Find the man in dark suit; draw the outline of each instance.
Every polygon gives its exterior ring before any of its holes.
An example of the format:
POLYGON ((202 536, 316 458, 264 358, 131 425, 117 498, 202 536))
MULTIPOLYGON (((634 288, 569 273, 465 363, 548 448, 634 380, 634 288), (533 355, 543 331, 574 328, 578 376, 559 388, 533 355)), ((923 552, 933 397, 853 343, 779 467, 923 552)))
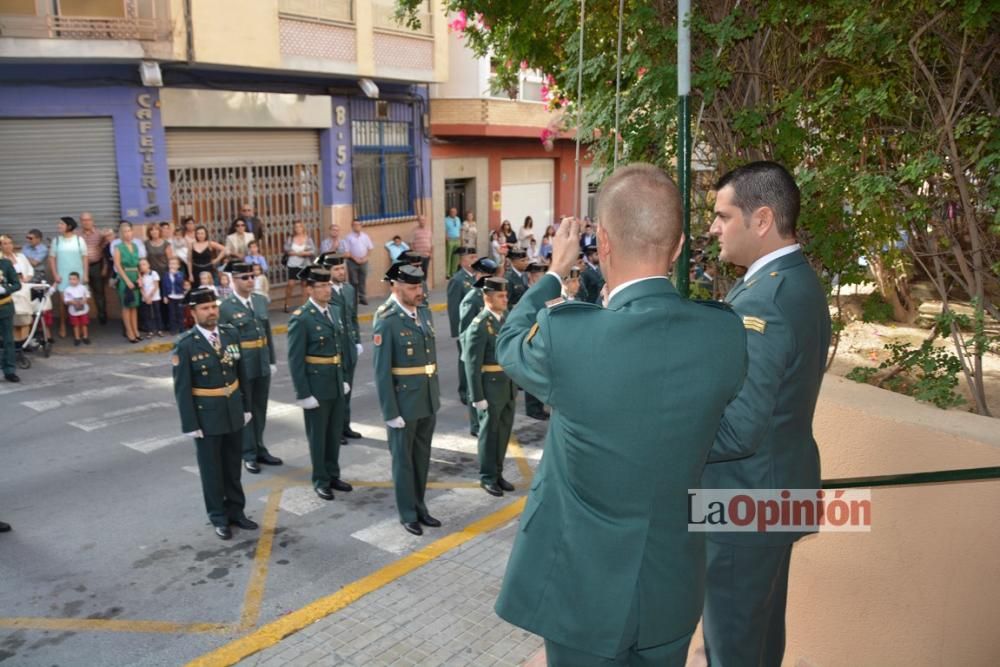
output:
MULTIPOLYGON (((832 332, 825 292, 794 238, 801 197, 793 178, 782 166, 772 162, 753 162, 724 175, 716 185, 715 219, 709 231, 719 239, 721 259, 749 269, 725 299, 742 318, 746 329, 749 366, 745 383, 737 398, 726 408, 701 485, 705 489, 817 489, 821 486, 819 453, 812 432, 813 415, 824 371, 832 332)), ((703 628, 710 665, 779 667, 784 651, 787 583, 792 544, 805 533, 779 532, 752 533, 720 532, 708 533, 708 565, 703 628)))
POLYGON ((509 268, 504 276, 508 282, 509 308, 513 309, 528 288, 528 277, 525 272, 530 261, 525 250, 515 247, 511 247, 507 255, 510 262, 509 268))
POLYGON ((578 258, 579 221, 565 220, 555 236, 550 270, 524 295, 498 336, 498 362, 510 378, 553 408, 544 453, 529 493, 496 607, 501 618, 544 637, 549 665, 581 667, 619 663, 682 667, 704 603, 705 536, 688 530, 687 491, 697 487, 723 410, 741 387, 746 364, 745 333, 738 317, 724 306, 712 307, 683 299, 665 276, 681 250, 682 231, 680 195, 670 177, 652 165, 633 164, 618 170, 600 187, 598 246, 610 290, 607 307, 559 298, 562 281, 578 258), (580 350, 600 349, 581 364, 580 350), (676 397, 675 387, 685 386, 684 399, 676 397))
POLYGON ((578 298, 591 303, 600 303, 602 290, 605 284, 605 280, 599 265, 599 259, 596 245, 592 244, 585 247, 583 253, 583 266, 581 271, 578 298))

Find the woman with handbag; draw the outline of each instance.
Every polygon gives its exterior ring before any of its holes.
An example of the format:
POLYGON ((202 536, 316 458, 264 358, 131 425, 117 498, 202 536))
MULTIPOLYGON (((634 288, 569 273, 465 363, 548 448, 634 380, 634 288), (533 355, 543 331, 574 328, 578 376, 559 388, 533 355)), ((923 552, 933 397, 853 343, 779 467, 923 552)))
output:
POLYGON ((138 311, 140 300, 138 285, 139 277, 139 250, 133 239, 132 224, 123 221, 119 226, 119 235, 120 241, 114 248, 114 264, 118 279, 116 288, 121 302, 122 318, 125 330, 125 335, 131 343, 138 343, 140 339, 138 328, 138 311))

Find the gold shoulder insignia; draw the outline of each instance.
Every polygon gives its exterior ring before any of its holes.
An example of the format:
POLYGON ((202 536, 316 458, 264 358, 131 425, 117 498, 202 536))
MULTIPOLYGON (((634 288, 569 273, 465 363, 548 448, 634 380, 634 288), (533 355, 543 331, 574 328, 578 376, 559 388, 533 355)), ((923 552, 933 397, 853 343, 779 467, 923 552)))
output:
POLYGON ((774 271, 776 272, 771 272, 769 275, 772 277, 776 277, 779 275, 778 272, 774 271))
POLYGON ((299 308, 292 313, 294 315, 292 316, 297 316, 301 315, 303 309, 299 308))
POLYGON ((748 288, 754 285, 756 281, 756 279, 752 279, 754 280, 751 280, 746 283, 746 287, 748 288))
POLYGON ((766 327, 766 321, 757 317, 747 316, 743 316, 743 322, 746 329, 756 331, 761 334, 764 334, 766 327))
POLYGON ((565 298, 561 297, 557 297, 557 298, 546 301, 545 305, 547 308, 551 308, 560 304, 564 302, 565 298))
POLYGON ((526 343, 530 343, 533 337, 538 333, 539 326, 537 322, 533 324, 525 340, 526 343))

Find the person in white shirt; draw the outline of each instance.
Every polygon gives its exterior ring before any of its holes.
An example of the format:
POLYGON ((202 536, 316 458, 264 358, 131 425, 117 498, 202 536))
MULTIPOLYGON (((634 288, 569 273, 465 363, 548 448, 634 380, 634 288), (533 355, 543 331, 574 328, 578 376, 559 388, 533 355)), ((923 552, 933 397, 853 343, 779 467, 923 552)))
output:
POLYGON ((162 337, 164 329, 160 305, 161 299, 159 274, 151 268, 149 260, 144 258, 139 260, 139 285, 141 293, 140 320, 140 330, 145 331, 147 340, 155 335, 162 337))
POLYGON ((81 283, 80 274, 72 271, 69 275, 69 285, 64 291, 64 299, 67 305, 69 321, 74 333, 74 346, 78 346, 82 343, 89 345, 89 304, 90 292, 87 286, 81 283))

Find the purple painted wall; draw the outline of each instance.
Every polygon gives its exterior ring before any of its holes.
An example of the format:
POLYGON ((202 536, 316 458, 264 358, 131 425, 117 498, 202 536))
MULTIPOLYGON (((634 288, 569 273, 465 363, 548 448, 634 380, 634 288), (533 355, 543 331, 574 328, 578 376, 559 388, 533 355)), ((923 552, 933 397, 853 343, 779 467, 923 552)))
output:
POLYGON ((333 124, 332 129, 321 133, 320 144, 323 169, 323 196, 325 205, 351 205, 353 201, 353 189, 351 163, 351 131, 349 106, 347 97, 331 97, 333 124))
POLYGON ((40 118, 51 117, 110 116, 113 124, 118 177, 121 218, 138 223, 171 219, 169 178, 167 167, 165 134, 160 115, 158 90, 154 88, 121 86, 91 87, 19 86, 16 94, 0 95, 0 117, 40 118))

